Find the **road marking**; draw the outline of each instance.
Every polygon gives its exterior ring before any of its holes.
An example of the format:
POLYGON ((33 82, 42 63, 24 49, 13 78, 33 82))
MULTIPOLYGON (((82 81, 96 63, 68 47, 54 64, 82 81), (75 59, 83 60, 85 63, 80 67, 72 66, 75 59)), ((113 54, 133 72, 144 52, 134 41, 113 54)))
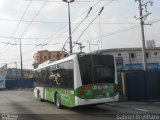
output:
POLYGON ((148 110, 136 108, 133 109, 144 112, 148 112, 148 110))

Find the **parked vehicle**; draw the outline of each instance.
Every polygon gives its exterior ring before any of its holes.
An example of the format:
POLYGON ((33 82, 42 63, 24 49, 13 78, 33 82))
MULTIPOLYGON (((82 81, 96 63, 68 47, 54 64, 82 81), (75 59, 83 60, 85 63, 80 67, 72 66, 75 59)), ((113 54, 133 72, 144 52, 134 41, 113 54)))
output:
POLYGON ((6 87, 5 84, 5 77, 0 75, 0 90, 4 89, 6 87))

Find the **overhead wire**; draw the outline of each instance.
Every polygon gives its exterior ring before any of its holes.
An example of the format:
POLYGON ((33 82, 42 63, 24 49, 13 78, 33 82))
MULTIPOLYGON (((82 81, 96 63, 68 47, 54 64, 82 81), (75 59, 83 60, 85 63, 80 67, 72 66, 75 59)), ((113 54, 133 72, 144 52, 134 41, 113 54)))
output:
POLYGON ((75 43, 74 41, 74 46, 73 44, 72 49, 78 41, 82 36, 84 33, 92 23, 96 20, 99 15, 100 17, 101 12, 103 11, 104 7, 112 3, 114 0, 113 0, 109 2, 104 5, 100 10, 98 14, 87 26, 82 32, 76 41, 75 43))
MULTIPOLYGON (((48 39, 46 38, 21 38, 13 37, 14 40, 15 39, 48 39)), ((160 22, 160 19, 155 19, 151 21, 147 21, 152 24, 155 23, 160 22)), ((0 36, 0 38, 4 38, 8 39, 13 38, 9 36, 0 36)), ((129 23, 105 23, 108 24, 131 24, 129 23)), ((134 24, 140 24, 138 23, 132 23, 134 24)), ((55 38, 59 38, 61 37, 57 37, 55 38)), ((83 24, 82 22, 81 24, 83 24)), ((93 24, 93 23, 92 22, 92 24, 93 24)), ((101 22, 101 24, 102 24, 102 23, 101 22)), ((137 26, 138 25, 136 25, 136 26, 137 26)), ((63 37, 62 36, 62 38, 63 38, 63 37)))
MULTIPOLYGON (((45 42, 57 34, 66 27, 68 26, 68 24, 66 25, 61 28, 55 33, 50 36, 43 41, 44 42, 45 42)), ((80 17, 85 13, 89 10, 88 9, 83 12, 77 17, 72 21, 74 21, 80 17)), ((99 1, 92 5, 92 7, 93 7, 100 3, 102 1, 100 0, 99 1)), ((68 41, 64 42, 67 43, 67 42, 68 41)), ((47 42, 48 43, 51 41, 47 42)), ((35 47, 37 47, 36 45, 35 47)), ((34 49, 33 47, 32 49, 34 49)), ((76 29, 77 29, 77 28, 76 27, 76 29)), ((68 31, 68 30, 67 29, 67 31, 68 31)), ((40 42, 40 44, 41 44, 41 43, 40 42)), ((47 44, 46 43, 46 45, 47 45, 47 44)), ((29 49, 29 51, 30 51, 30 50, 29 49)))
MULTIPOLYGON (((87 14, 77 26, 72 32, 71 35, 76 31, 83 21, 87 18, 90 13, 92 9, 92 8, 91 6, 87 14)), ((63 46, 61 51, 64 49, 65 45, 69 39, 70 35, 67 40, 65 42, 63 46)))
MULTIPOLYGON (((104 38, 107 37, 120 33, 130 30, 135 29, 141 26, 137 25, 135 25, 127 28, 125 28, 119 29, 109 33, 104 34, 100 36, 97 36, 86 40, 83 42, 87 41, 94 40, 100 37, 104 38)), ((154 23, 160 22, 160 19, 156 19, 154 20, 148 21, 148 22, 153 24, 154 23)))
MULTIPOLYGON (((28 29, 33 22, 39 14, 40 12, 47 2, 47 0, 45 1, 44 2, 38 11, 35 15, 30 23, 29 25, 28 23, 28 25, 25 29, 21 35, 21 38, 28 29)), ((12 45, 12 46, 8 48, 4 53, 3 51, 3 54, 9 49, 15 45, 12 45)))
MULTIPOLYGON (((107 36, 113 35, 118 33, 118 32, 115 32, 111 34, 111 33, 104 34, 107 36)), ((122 32, 124 31, 122 30, 121 32, 120 30, 119 33, 122 32)), ((128 29, 124 30, 127 31, 127 30, 128 29)), ((129 28, 128 30, 130 30, 129 28)), ((157 21, 156 20, 156 22, 157 22, 157 21)), ((110 24, 110 23, 109 22, 109 24, 110 24)), ((131 27, 131 29, 132 29, 132 28, 131 27)), ((134 29, 134 28, 133 27, 133 29, 134 29)), ((104 36, 103 35, 103 37, 104 37, 104 36)))
MULTIPOLYGON (((88 11, 88 9, 83 12, 77 17, 73 21, 74 21, 83 15, 85 13, 88 11)), ((49 39, 52 38, 55 35, 60 32, 57 32, 51 35, 52 35, 47 38, 44 41, 48 40, 49 39)), ((102 0, 99 0, 99 1, 92 5, 92 8, 101 2, 100 1, 102 1, 102 0)), ((63 27, 59 30, 58 31, 60 31, 62 29, 63 30, 63 28, 64 28, 68 26, 68 24, 63 27)), ((69 30, 67 29, 66 33, 69 30)), ((89 11, 91 7, 89 8, 89 11)), ((77 29, 77 27, 76 28, 77 29)), ((78 23, 79 24, 79 23, 78 23)), ((79 26, 79 25, 78 25, 79 26)), ((69 38, 69 37, 68 37, 69 38)), ((50 41, 49 41, 50 42, 50 41)))
MULTIPOLYGON (((28 22, 32 22, 32 23, 36 22, 47 23, 69 23, 67 22, 60 22, 56 21, 58 22, 46 21, 34 21, 20 20, 16 20, 4 19, 0 19, 0 20, 15 21, 28 22)), ((48 39, 52 37, 50 36, 54 36, 52 35, 48 36, 50 37, 45 38, 31 38, 17 37, 7 36, 3 36, 1 35, 0 37, 2 38, 6 38, 21 39, 48 39)), ((118 23, 100 23, 103 24, 137 24, 135 23, 120 23, 116 22, 118 23)), ((74 21, 80 17, 87 11, 88 11, 88 9, 86 10, 79 16, 73 20, 74 21)), ((91 6, 93 7, 97 5, 100 1, 104 1, 103 0, 99 0, 98 2, 91 6)), ((74 23, 72 22, 72 24, 80 24, 78 23, 74 23)), ((80 23, 83 24, 89 24, 87 23, 80 23)), ((100 24, 98 23, 92 23, 95 24, 100 24)), ((64 27, 64 26, 61 28, 62 30, 64 27)), ((67 25, 65 25, 66 28, 67 25)), ((30 1, 32 0, 27 0, 30 1)))
POLYGON ((73 44, 72 49, 78 41, 82 36, 84 33, 88 28, 97 18, 101 13, 103 11, 104 7, 102 7, 100 11, 96 17, 89 23, 91 24, 88 24, 86 28, 85 28, 77 39, 75 43, 74 41, 74 46, 73 44))
MULTIPOLYGON (((100 0, 77 0, 75 1, 73 2, 96 2, 100 0)), ((64 1, 54 0, 48 0, 48 2, 62 2, 64 1)), ((40 2, 44 0, 32 0, 32 1, 36 1, 40 2)), ((109 0, 101 0, 102 1, 111 1, 109 0)), ((30 1, 31 0, 24 0, 26 1, 30 1)), ((116 1, 117 0, 115 0, 115 1, 116 1)))
MULTIPOLYGON (((83 15, 87 10, 88 12, 88 9, 86 10, 81 14, 80 15, 79 17, 78 15, 78 17, 73 20, 75 20, 83 15)), ((96 6, 100 1, 101 3, 101 0, 99 0, 99 1, 92 5, 92 7, 96 6)), ((54 34, 49 37, 47 39, 51 38, 53 35, 56 35, 54 34)), ((32 48, 33 49, 36 47, 32 48)), ((58 33, 57 31, 56 33, 58 33)), ((76 27, 76 29, 77 29, 77 28, 76 27)))
MULTIPOLYGON (((2 42, 0 42, 0 43, 8 45, 20 45, 20 44, 14 43, 2 42)), ((22 45, 26 45, 37 46, 37 44, 21 44, 22 45)), ((48 45, 53 45, 64 44, 62 43, 56 43, 52 44, 47 44, 48 45)), ((39 46, 45 46, 46 44, 39 44, 39 46)))
MULTIPOLYGON (((134 29, 139 27, 139 25, 136 25, 126 28, 121 29, 108 33, 102 35, 102 37, 105 37, 113 35, 119 33, 123 32, 134 29)), ((154 19, 156 20, 148 21, 149 23, 153 23, 160 22, 160 19, 154 19)), ((99 36, 89 39, 92 40, 98 37, 99 36)))
MULTIPOLYGON (((42 5, 38 10, 38 11, 34 16, 31 21, 26 28, 25 28, 20 37, 21 38, 28 29, 33 22, 39 14, 43 7, 44 7, 48 0, 45 0, 42 5)), ((14 46, 10 46, 8 49, 3 52, 3 54, 9 49, 14 46)))
MULTIPOLYGON (((87 14, 84 18, 79 24, 78 27, 75 28, 74 33, 75 31, 80 25, 81 23, 82 25, 82 23, 89 15, 93 7, 94 7, 102 1, 103 0, 99 0, 99 1, 91 6, 87 14)), ((66 41, 65 41, 61 51, 62 52, 66 44, 69 39, 70 35, 66 41)), ((71 36, 73 33, 72 31, 71 36)))
MULTIPOLYGON (((12 38, 13 40, 14 35, 16 32, 19 26, 23 19, 23 18, 28 10, 32 2, 32 0, 30 0, 30 1, 27 6, 25 10, 20 19, 20 20, 16 26, 16 27, 10 38, 11 39, 7 42, 9 43, 12 38)), ((6 36, 6 38, 7 38, 7 37, 6 36)), ((5 47, 5 46, 4 45, 4 47, 5 47)))
POLYGON ((132 26, 130 27, 117 30, 114 31, 109 33, 104 34, 100 36, 98 36, 85 40, 86 41, 94 40, 100 37, 102 37, 102 38, 110 36, 116 34, 130 30, 135 29, 139 27, 139 25, 135 25, 137 26, 132 26))
MULTIPOLYGON (((36 20, 38 21, 33 21, 33 23, 41 23, 52 24, 56 24, 69 23, 66 21, 44 21, 36 20)), ((101 24, 136 24, 138 23, 132 22, 101 22, 101 24)), ((28 20, 18 20, 6 19, 0 18, 0 21, 4 21, 17 22, 21 21, 22 22, 32 22, 28 20)), ((72 24, 80 24, 77 22, 72 22, 72 24)), ((93 23, 91 24, 100 24, 95 22, 93 23)), ((90 24, 88 23, 81 23, 84 24, 90 24)), ((14 36, 13 38, 15 38, 14 36)), ((22 37, 22 39, 23 39, 23 38, 22 37)))
MULTIPOLYGON (((92 6, 94 6, 99 3, 97 1, 97 3, 92 6)), ((98 1, 100 2, 102 0, 98 1)))
POLYGON ((31 0, 27 6, 27 7, 20 19, 20 20, 16 26, 15 30, 13 31, 15 32, 13 32, 11 37, 13 38, 16 32, 22 21, 24 17, 30 6, 32 2, 32 0, 31 0))
POLYGON ((38 11, 32 19, 30 23, 28 25, 24 30, 21 35, 21 37, 25 34, 28 29, 32 24, 33 22, 39 14, 40 12, 46 4, 48 0, 45 0, 42 5, 39 9, 38 11))

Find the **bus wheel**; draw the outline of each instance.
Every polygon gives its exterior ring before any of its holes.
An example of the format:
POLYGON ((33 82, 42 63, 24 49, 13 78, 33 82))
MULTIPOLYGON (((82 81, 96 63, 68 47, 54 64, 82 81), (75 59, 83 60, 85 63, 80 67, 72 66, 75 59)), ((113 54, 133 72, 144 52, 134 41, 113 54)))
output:
POLYGON ((60 96, 57 92, 56 97, 56 102, 55 100, 57 108, 60 109, 62 108, 60 96))

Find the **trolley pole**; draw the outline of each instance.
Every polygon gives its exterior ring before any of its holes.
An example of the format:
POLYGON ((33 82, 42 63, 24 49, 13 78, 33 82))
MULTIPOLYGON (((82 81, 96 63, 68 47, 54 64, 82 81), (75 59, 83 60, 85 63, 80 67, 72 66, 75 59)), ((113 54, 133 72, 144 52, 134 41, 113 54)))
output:
POLYGON ((82 54, 82 49, 86 46, 82 46, 82 43, 75 42, 75 44, 79 45, 80 51, 82 54))

